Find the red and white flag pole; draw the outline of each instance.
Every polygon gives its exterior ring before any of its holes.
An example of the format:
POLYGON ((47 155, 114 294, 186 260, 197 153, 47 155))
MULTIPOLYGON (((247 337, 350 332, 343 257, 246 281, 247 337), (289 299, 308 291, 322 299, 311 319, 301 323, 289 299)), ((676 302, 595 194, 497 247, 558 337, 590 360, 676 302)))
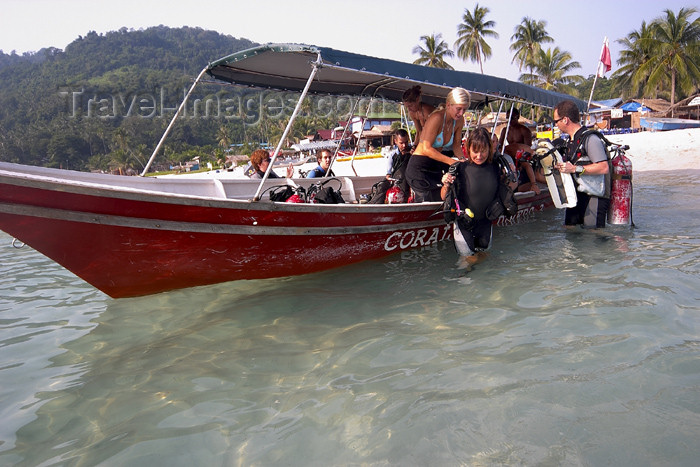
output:
POLYGON ((602 47, 599 61, 596 74, 594 78, 594 82, 591 91, 588 103, 587 110, 587 114, 590 109, 590 106, 592 99, 593 94, 598 77, 603 77, 605 73, 611 70, 611 56, 608 43, 609 44, 607 36, 604 39, 602 47))

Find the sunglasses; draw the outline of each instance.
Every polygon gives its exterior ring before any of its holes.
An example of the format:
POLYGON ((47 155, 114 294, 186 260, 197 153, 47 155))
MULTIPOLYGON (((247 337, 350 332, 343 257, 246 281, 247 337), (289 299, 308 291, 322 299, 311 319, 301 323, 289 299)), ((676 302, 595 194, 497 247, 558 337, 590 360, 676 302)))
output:
POLYGON ((553 124, 555 124, 555 125, 566 117, 561 117, 561 118, 553 120, 553 124))

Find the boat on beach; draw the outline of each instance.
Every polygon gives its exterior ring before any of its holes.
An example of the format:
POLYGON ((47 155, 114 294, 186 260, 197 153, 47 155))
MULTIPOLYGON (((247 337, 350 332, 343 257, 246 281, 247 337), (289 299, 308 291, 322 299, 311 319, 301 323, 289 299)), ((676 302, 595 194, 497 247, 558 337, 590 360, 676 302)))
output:
MULTIPOLYGON (((259 279, 311 273, 437 243, 451 238, 452 227, 444 222, 441 203, 364 204, 359 202, 384 175, 380 173, 372 176, 344 175, 327 179, 277 179, 250 180, 210 177, 127 177, 0 163, 0 228, 59 264, 113 298, 147 295, 176 289, 244 279, 259 279), (269 200, 269 191, 291 183, 310 191, 318 182, 340 190, 345 204, 288 203, 269 200)), ((441 103, 452 88, 460 85, 472 93, 472 108, 481 108, 500 99, 550 108, 568 96, 493 77, 465 72, 435 69, 313 46, 282 44, 269 44, 230 55, 207 65, 195 81, 193 88, 205 74, 221 82, 261 88, 301 92, 300 103, 307 93, 379 97, 399 102, 404 91, 417 83, 423 87, 424 102, 441 103)), ((548 191, 517 193, 518 214, 495 220, 496 225, 512 225, 554 205, 548 191)), ((176 119, 174 118, 145 168, 144 175, 176 119)), ((273 161, 280 152, 281 142, 273 152, 273 161)), ((583 110, 586 103, 573 98, 583 110)), ((291 120, 281 139, 285 139, 291 120)))
POLYGON ((700 121, 698 120, 675 118, 647 117, 642 117, 640 120, 640 127, 654 131, 662 131, 683 129, 692 128, 700 128, 700 121))

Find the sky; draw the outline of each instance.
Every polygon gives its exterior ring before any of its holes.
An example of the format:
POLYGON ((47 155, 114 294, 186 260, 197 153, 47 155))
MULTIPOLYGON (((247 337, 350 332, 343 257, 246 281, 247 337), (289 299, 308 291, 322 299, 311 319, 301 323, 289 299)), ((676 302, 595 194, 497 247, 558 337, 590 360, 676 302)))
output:
MULTIPOLYGON (((419 56, 411 52, 421 41, 421 36, 441 33, 448 45, 453 48, 465 10, 473 11, 476 4, 490 9, 486 19, 494 21, 499 39, 486 38, 492 48, 492 57, 484 63, 484 73, 517 81, 520 73, 509 48, 511 36, 524 17, 546 21, 546 29, 555 42, 549 45, 570 52, 581 68, 573 72, 586 77, 596 72, 604 36, 609 38, 614 73, 621 46, 615 41, 640 28, 643 21, 650 22, 669 9, 676 13, 683 7, 700 8, 697 0, 599 0, 556 2, 524 0, 484 0, 478 1, 438 0, 388 0, 381 2, 370 0, 207 0, 198 2, 177 0, 0 0, 0 51, 20 54, 50 47, 64 49, 69 43, 91 31, 101 34, 122 28, 141 29, 161 25, 172 27, 197 27, 260 43, 273 42, 302 43, 412 63, 419 56)), ((446 60, 457 70, 479 72, 478 64, 454 58, 446 60)))

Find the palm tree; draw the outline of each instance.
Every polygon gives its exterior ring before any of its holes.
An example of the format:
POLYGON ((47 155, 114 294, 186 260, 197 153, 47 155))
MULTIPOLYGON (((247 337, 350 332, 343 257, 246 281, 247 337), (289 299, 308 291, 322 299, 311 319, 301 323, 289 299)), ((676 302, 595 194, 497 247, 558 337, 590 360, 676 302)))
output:
POLYGON ((110 147, 111 150, 109 154, 110 158, 109 165, 111 170, 118 170, 120 174, 125 172, 129 165, 129 148, 131 144, 131 138, 127 131, 123 128, 119 126, 112 134, 112 143, 110 147))
POLYGON ((229 148, 231 144, 231 139, 229 133, 229 129, 224 125, 220 125, 217 131, 217 137, 218 145, 225 150, 229 148))
POLYGON ((490 28, 495 27, 496 23, 490 20, 486 22, 485 18, 490 10, 486 7, 480 7, 476 4, 473 13, 466 9, 462 19, 463 21, 458 27, 458 37, 454 44, 457 51, 457 56, 463 60, 467 61, 478 62, 482 75, 483 73, 483 59, 490 58, 492 54, 491 47, 485 42, 485 37, 492 37, 497 39, 499 36, 497 32, 490 28))
MULTIPOLYGON (((286 127, 286 122, 281 119, 269 119, 269 122, 267 132, 267 136, 268 140, 271 144, 276 145, 279 141, 284 132, 284 130, 286 127)), ((288 134, 284 144, 287 147, 291 145, 290 140, 291 136, 291 132, 288 134)))
POLYGON ((651 52, 649 48, 652 38, 652 29, 643 21, 641 27, 638 31, 633 31, 624 38, 616 41, 623 46, 620 52, 620 57, 616 63, 621 66, 610 76, 614 81, 614 90, 619 92, 624 96, 633 96, 638 97, 642 95, 642 88, 648 79, 648 74, 637 73, 638 71, 646 62, 650 60, 651 52))
POLYGON ((535 73, 523 74, 519 78, 521 82, 539 87, 545 89, 573 95, 578 95, 576 85, 584 83, 584 78, 579 75, 567 75, 572 70, 581 67, 579 62, 571 61, 572 57, 570 53, 566 51, 561 51, 557 46, 553 49, 549 48, 545 51, 540 49, 533 61, 526 64, 535 73))
MULTIPOLYGON (((511 37, 511 44, 509 48, 514 54, 511 64, 517 60, 520 72, 525 64, 531 63, 541 48, 541 43, 550 43, 554 41, 552 37, 546 32, 546 21, 536 21, 528 17, 524 17, 520 25, 516 26, 514 34, 511 37)), ((531 67, 530 71, 533 71, 531 67)))
POLYGON ((453 57, 454 53, 442 39, 442 34, 434 34, 429 36, 425 35, 419 38, 425 43, 425 47, 415 46, 412 51, 413 54, 418 54, 421 56, 413 62, 414 64, 443 69, 453 70, 454 68, 445 61, 444 57, 453 57))
POLYGON ((671 93, 670 100, 672 108, 675 103, 676 89, 677 85, 685 92, 692 92, 700 80, 700 17, 690 22, 690 17, 698 10, 694 8, 681 8, 676 16, 669 8, 665 10, 665 17, 660 17, 652 23, 653 37, 649 43, 652 56, 639 70, 640 73, 648 73, 649 77, 644 91, 649 91, 661 83, 666 82, 670 77, 670 85, 671 93))
POLYGON ((142 143, 137 145, 135 151, 132 151, 130 155, 130 160, 134 161, 139 165, 131 164, 132 168, 139 169, 139 172, 144 169, 147 161, 149 157, 147 146, 142 143))

